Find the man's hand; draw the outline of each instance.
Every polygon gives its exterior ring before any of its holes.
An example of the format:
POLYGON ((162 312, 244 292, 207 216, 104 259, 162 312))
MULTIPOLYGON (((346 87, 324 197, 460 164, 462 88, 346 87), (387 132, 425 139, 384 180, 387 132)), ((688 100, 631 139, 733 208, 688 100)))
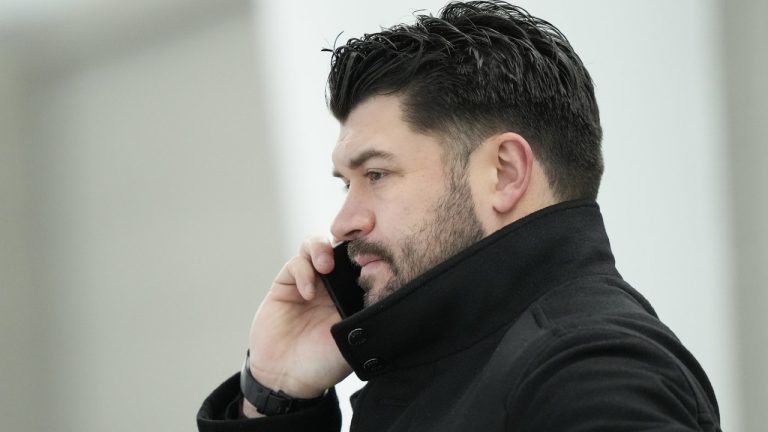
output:
MULTIPOLYGON (((341 319, 322 282, 314 270, 327 275, 334 267, 332 247, 328 241, 320 238, 310 238, 303 243, 297 256, 287 262, 275 279, 271 288, 255 315, 250 332, 250 371, 259 383, 276 391, 281 390, 290 396, 303 399, 318 397, 327 389, 338 383, 352 371, 341 355, 330 332, 330 327, 341 319)), ((251 418, 259 415, 252 405, 244 401, 244 413, 251 418)))

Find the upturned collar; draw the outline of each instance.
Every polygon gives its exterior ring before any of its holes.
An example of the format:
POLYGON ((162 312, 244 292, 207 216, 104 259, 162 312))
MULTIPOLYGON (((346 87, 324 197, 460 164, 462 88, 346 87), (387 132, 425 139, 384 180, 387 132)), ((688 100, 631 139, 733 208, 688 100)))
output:
POLYGON ((412 367, 431 362, 467 348, 488 335, 514 322, 528 306, 546 292, 569 280, 595 274, 618 276, 598 204, 592 201, 569 201, 542 209, 508 225, 436 266, 404 286, 392 295, 333 326, 331 331, 343 356, 363 381, 395 370, 412 367))

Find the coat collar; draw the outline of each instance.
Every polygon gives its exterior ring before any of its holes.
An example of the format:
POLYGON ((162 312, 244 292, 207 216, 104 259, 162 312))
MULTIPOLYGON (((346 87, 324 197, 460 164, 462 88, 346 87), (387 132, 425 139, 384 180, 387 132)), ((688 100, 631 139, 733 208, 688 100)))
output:
POLYGON ((598 205, 590 201, 570 201, 545 208, 508 225, 433 268, 404 286, 394 294, 333 326, 331 331, 342 354, 360 378, 366 380, 396 370, 431 362, 467 348, 492 333, 514 322, 527 307, 544 293, 568 280, 592 274, 618 275, 598 205))

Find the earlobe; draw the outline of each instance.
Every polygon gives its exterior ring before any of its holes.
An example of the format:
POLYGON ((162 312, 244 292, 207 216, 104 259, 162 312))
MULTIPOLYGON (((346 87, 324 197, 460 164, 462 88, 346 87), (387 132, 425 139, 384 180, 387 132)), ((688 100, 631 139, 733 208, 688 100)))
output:
POLYGON ((494 210, 501 215, 509 214, 525 194, 529 187, 533 166, 533 156, 529 143, 521 135, 509 132, 492 137, 496 155, 496 169, 497 175, 493 203, 494 210))

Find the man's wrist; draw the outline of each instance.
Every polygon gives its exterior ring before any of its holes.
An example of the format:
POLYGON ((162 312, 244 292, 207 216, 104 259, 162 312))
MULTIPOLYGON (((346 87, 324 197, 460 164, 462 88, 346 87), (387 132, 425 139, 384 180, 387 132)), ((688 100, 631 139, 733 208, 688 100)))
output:
POLYGON ((265 415, 259 412, 257 408, 247 400, 247 399, 243 398, 241 409, 241 412, 244 418, 256 418, 265 417, 265 415))
POLYGON ((261 383, 253 376, 250 361, 250 353, 248 350, 240 378, 240 386, 244 399, 242 409, 243 415, 249 418, 254 418, 264 416, 288 414, 318 404, 326 392, 322 391, 306 390, 302 392, 288 394, 280 389, 276 390, 261 383), (303 396, 309 393, 310 397, 295 397, 296 393, 303 396))

